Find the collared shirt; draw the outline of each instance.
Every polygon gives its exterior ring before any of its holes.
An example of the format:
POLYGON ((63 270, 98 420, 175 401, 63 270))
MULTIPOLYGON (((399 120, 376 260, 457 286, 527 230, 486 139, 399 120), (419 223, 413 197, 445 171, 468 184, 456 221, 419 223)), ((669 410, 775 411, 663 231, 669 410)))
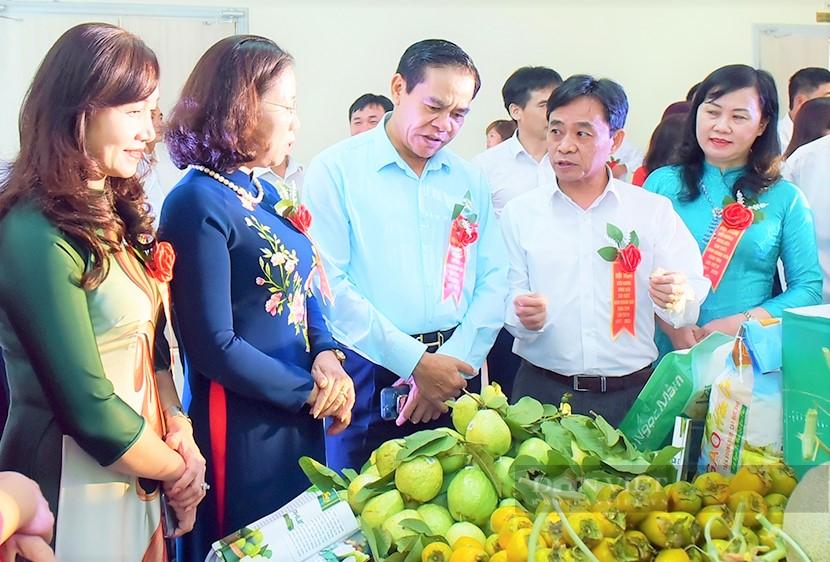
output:
POLYGON ((793 133, 794 124, 788 113, 785 113, 778 123, 778 130, 779 140, 781 144, 781 153, 785 152, 791 141, 793 133))
POLYGON ((510 288, 506 310, 506 327, 516 338, 514 352, 537 366, 566 375, 587 374, 614 376, 629 374, 650 364, 658 355, 654 340, 655 312, 676 326, 691 325, 696 321, 700 303, 708 292, 709 282, 703 275, 702 260, 696 242, 666 198, 612 178, 603 192, 585 211, 563 193, 555 181, 517 198, 505 207, 500 223, 510 258, 509 282, 510 288), (607 234, 608 224, 616 225, 628 237, 636 230, 642 259, 635 272, 636 311, 634 337, 625 330, 612 339, 612 264, 599 255, 598 249, 615 244, 607 234), (656 268, 685 273, 690 291, 683 314, 669 313, 655 306, 649 295, 649 275, 656 268), (517 318, 513 301, 516 296, 532 292, 544 294, 548 299, 546 323, 540 331, 526 330, 517 318))
POLYGON ((305 179, 305 202, 313 216, 311 234, 323 258, 335 302, 323 306, 335 338, 371 360, 404 378, 410 375, 427 347, 408 335, 459 327, 440 349, 440 353, 453 356, 479 369, 503 322, 504 301, 507 291, 507 257, 491 205, 488 185, 479 171, 445 147, 428 160, 419 178, 404 161, 389 141, 384 122, 373 130, 342 141, 317 155, 307 168, 305 179), (470 214, 477 214, 478 240, 467 247, 467 260, 460 303, 441 295, 454 210, 469 191, 471 200, 470 214))
POLYGON ((804 193, 813 211, 819 259, 824 278, 822 299, 822 303, 830 303, 830 188, 830 136, 825 136, 800 147, 788 158, 782 170, 783 177, 799 186, 804 193))
POLYGON ((554 175, 547 152, 538 163, 524 148, 519 140, 517 131, 513 136, 501 143, 481 153, 472 159, 472 163, 482 170, 490 186, 493 207, 497 218, 501 215, 502 208, 510 200, 537 187, 541 184, 553 179, 554 175))
POLYGON ((288 155, 288 163, 286 167, 285 178, 281 177, 268 167, 255 167, 253 170, 255 177, 262 179, 274 185, 278 182, 282 182, 295 185, 297 190, 298 197, 302 200, 302 191, 304 176, 304 167, 292 157, 288 155))

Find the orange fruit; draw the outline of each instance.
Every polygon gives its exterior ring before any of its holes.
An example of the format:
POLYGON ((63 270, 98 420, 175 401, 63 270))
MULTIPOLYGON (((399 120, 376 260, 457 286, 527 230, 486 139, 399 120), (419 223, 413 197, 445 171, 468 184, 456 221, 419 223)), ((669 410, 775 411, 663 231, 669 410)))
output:
POLYGON ((499 533, 505 522, 514 517, 519 516, 523 516, 528 517, 528 512, 521 507, 508 505, 497 508, 490 516, 490 526, 494 533, 499 533))
POLYGON ((756 527, 760 525, 757 519, 757 515, 762 514, 766 516, 768 509, 767 505, 763 497, 758 492, 745 490, 731 494, 727 502, 728 506, 733 513, 737 513, 738 507, 742 505, 744 510, 744 523, 750 527, 756 527))
POLYGON ((724 475, 714 472, 697 475, 693 483, 701 492, 704 506, 725 504, 729 496, 728 488, 729 484, 729 480, 724 475))
POLYGON ((769 468, 763 465, 757 465, 753 466, 747 465, 743 465, 731 479, 727 488, 730 495, 743 491, 753 491, 763 496, 769 493, 773 483, 769 468))
POLYGON ((499 533, 498 544, 503 549, 507 548, 514 533, 518 530, 524 528, 531 529, 533 525, 532 521, 528 517, 518 516, 508 520, 502 527, 499 533))
POLYGON ((421 562, 449 562, 452 555, 452 549, 446 543, 440 542, 434 542, 426 546, 422 552, 421 558, 421 562))
MULTIPOLYGON (((514 532, 506 549, 507 557, 508 562, 528 562, 529 540, 532 531, 530 528, 522 528, 514 532)), ((547 545, 540 536, 538 546, 543 548, 547 545)))
POLYGON ((479 549, 484 550, 484 545, 480 542, 474 538, 467 536, 462 536, 456 540, 452 546, 452 551, 458 550, 465 547, 474 547, 479 549))
POLYGON ((473 546, 466 546, 453 551, 451 556, 448 562, 489 562, 489 557, 484 550, 473 546))
POLYGON ((656 557, 655 562, 692 562, 685 550, 677 548, 660 551, 656 557))
POLYGON ((490 557, 489 562, 508 562, 507 553, 505 550, 500 550, 490 557))

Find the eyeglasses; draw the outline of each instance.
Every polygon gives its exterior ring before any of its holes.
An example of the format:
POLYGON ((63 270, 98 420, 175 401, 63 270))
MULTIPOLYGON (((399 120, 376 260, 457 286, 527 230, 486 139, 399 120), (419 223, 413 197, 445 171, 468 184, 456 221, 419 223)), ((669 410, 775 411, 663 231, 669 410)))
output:
POLYGON ((269 101, 265 100, 261 100, 266 104, 275 106, 287 110, 291 115, 295 115, 297 112, 297 106, 296 101, 293 106, 290 106, 269 101))

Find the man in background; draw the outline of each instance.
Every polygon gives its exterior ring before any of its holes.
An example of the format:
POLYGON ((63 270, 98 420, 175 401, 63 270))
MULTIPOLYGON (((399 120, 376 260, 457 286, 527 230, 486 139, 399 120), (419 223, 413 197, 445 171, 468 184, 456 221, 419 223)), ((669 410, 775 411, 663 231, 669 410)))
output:
MULTIPOLYGON (((471 162, 482 170, 490 185, 491 195, 495 214, 499 218, 503 206, 514 197, 532 190, 544 182, 540 177, 552 177, 553 173, 548 159, 546 139, 547 131, 546 103, 552 93, 563 82, 560 74, 553 69, 539 66, 526 66, 516 70, 503 84, 502 93, 505 110, 518 126, 515 134, 501 143, 476 156, 471 162)), ((499 383, 506 395, 511 396, 515 376, 520 364, 520 358, 513 353, 514 339, 507 330, 502 329, 487 359, 487 372, 490 380, 499 383)))
POLYGON ((779 138, 782 152, 786 150, 792 137, 794 119, 803 104, 811 99, 822 97, 830 97, 830 70, 819 67, 806 67, 793 74, 789 81, 788 93, 789 97, 789 111, 779 120, 778 127, 779 138))
POLYGON ((386 96, 366 93, 355 100, 349 109, 350 136, 353 136, 362 132, 373 129, 380 121, 385 114, 393 109, 393 104, 386 96))

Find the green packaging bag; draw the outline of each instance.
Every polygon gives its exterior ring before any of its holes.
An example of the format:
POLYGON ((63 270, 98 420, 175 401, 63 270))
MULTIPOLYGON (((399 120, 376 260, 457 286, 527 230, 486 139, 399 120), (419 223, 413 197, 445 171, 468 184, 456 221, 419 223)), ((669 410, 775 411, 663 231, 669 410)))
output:
POLYGON ((783 397, 784 419, 784 458, 786 463, 792 466, 800 479, 813 466, 830 461, 830 305, 819 305, 785 310, 783 314, 783 397))
POLYGON ((721 371, 734 342, 734 338, 715 331, 690 349, 671 352, 660 362, 621 424, 620 429, 632 443, 642 450, 657 450, 663 446, 672 433, 676 417, 682 415, 694 420, 701 421, 705 418, 711 385, 714 379, 721 371))

